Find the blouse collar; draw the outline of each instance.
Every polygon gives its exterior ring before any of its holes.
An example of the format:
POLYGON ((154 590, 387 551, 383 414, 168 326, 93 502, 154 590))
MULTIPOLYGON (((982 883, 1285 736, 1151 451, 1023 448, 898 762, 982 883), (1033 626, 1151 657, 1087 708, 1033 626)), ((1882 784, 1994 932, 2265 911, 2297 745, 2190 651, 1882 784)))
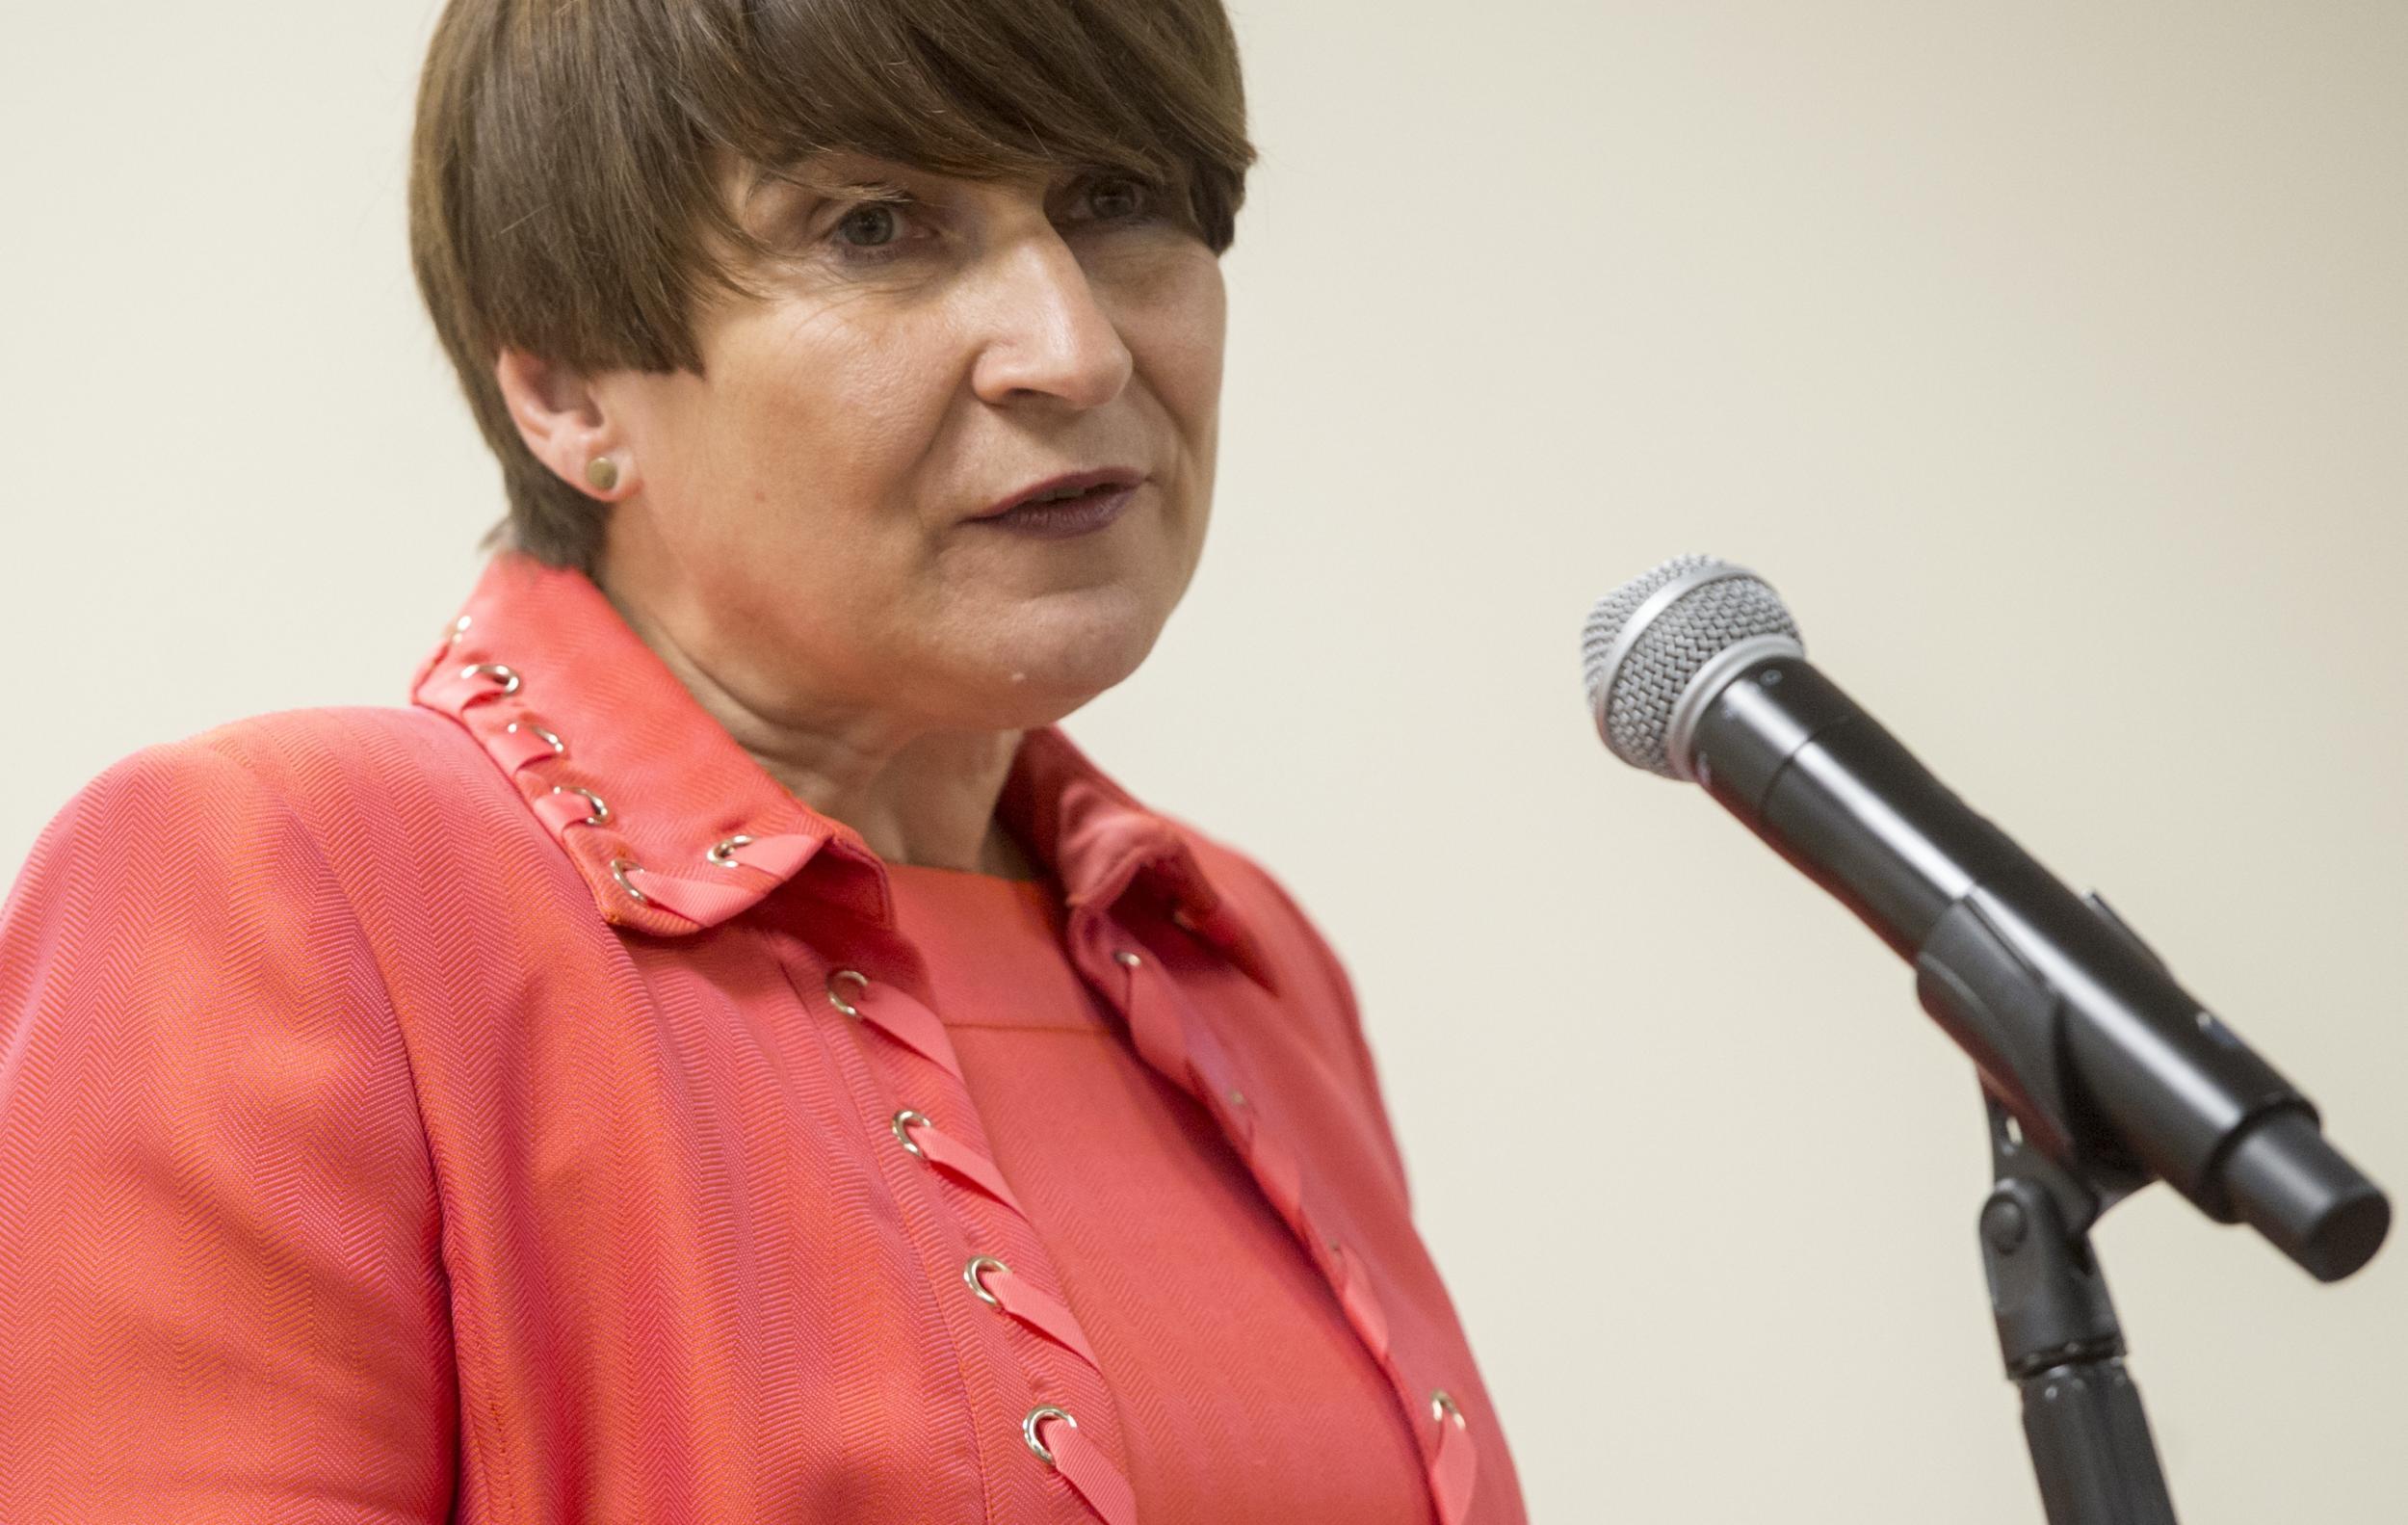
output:
MULTIPOLYGON (((576 867, 610 923, 657 935, 689 935, 743 913, 789 882, 890 930, 896 925, 886 866, 852 828, 805 804, 770 775, 697 701, 586 575, 507 549, 490 559, 451 632, 421 665, 412 683, 413 702, 456 721, 486 751, 576 867)), ((1089 760, 1056 724, 1025 732, 998 803, 998 815, 1063 886, 1070 910, 1106 912, 1134 888, 1168 903, 1170 916, 1268 988, 1272 983, 1254 932, 1205 873, 1187 828, 1140 804, 1089 760)))

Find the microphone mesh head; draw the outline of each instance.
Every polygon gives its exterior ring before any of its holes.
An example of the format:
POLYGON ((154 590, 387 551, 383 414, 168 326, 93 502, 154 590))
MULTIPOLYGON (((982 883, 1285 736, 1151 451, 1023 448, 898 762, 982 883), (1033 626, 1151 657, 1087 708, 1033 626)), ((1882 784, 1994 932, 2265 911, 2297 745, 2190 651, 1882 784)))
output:
POLYGON ((1778 635, 1803 644, 1796 625, 1774 591, 1760 579, 1706 555, 1684 555, 1665 562, 1606 595, 1594 606, 1583 632, 1584 675, 1590 711, 1609 749, 1628 763, 1667 777, 1681 778, 1666 747, 1674 712, 1689 682, 1715 657, 1741 641, 1778 635), (1623 642, 1642 605, 1669 584, 1716 571, 1730 574, 1692 587, 1648 616, 1645 626, 1627 646, 1623 642))

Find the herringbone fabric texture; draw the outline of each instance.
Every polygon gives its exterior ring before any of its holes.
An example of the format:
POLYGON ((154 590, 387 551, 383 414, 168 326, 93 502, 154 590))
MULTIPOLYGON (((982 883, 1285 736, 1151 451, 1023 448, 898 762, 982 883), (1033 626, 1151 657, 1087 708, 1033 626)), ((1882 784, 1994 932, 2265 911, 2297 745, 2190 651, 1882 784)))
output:
POLYGON ((255 718, 126 758, 79 793, 47 828, 0 910, 0 1521, 7 1525, 572 1525, 997 1520, 1094 1525, 1095 1506, 1024 1438, 1038 1405, 1072 1410, 1080 1442, 1131 1484, 1141 1521, 1346 1516, 1328 1485, 1362 1467, 1364 1507, 1455 1525, 1516 1525, 1525 1518, 1504 1436, 1444 1288, 1411 1223, 1405 1180, 1344 972, 1294 902, 1251 859, 1132 801, 1053 727, 1028 734, 999 810, 1060 890, 1059 953, 1125 1066, 1112 1108, 964 1031, 966 1091, 889 1031, 839 1009, 849 970, 886 1006, 975 1025, 930 973, 978 967, 980 939, 1030 930, 897 913, 891 876, 851 831, 789 797, 699 708, 584 579, 503 555, 418 676, 413 709, 313 709, 255 718), (1029 1215, 1020 1220, 902 1144, 895 1113, 913 1106, 994 1162, 1029 1215), (977 1297, 962 1272, 982 1251, 1079 1320, 1098 1364, 977 1297), (1167 1238, 1186 1226, 1210 1266, 1147 1302, 1167 1238), (1329 1478, 1283 1477, 1308 1450, 1328 1456, 1329 1478), (1264 1405, 1306 1430, 1266 1444, 1264 1405))

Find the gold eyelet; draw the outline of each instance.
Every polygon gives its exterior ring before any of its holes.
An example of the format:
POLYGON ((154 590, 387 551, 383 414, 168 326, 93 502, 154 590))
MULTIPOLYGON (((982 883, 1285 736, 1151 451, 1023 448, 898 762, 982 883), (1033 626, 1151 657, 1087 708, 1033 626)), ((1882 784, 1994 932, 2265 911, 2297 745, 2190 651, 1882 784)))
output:
POLYGON ((568 823, 596 827, 604 825, 613 820, 613 811, 604 800, 592 790, 580 786, 555 786, 551 792, 555 794, 573 794, 583 797, 591 807, 589 816, 582 822, 568 823))
POLYGON ((1467 1422, 1453 1397, 1445 1389, 1433 1389, 1431 1397, 1431 1411, 1433 1419, 1443 1421, 1451 1415, 1458 1429, 1468 1429, 1467 1422))
POLYGON ((1050 1468, 1057 1465, 1053 1452, 1046 1448, 1038 1437, 1037 1425, 1042 1418, 1057 1417, 1068 1423, 1074 1432, 1078 1427, 1075 1417, 1063 1408, 1050 1405, 1040 1405, 1031 1409, 1023 1422, 1024 1438, 1031 1451, 1050 1468))
POLYGON ((733 868, 742 866, 733 855, 735 850, 751 844, 755 839, 749 835, 738 834, 724 839, 708 850, 705 855, 709 861, 722 868, 733 868))
POLYGON ((984 1287, 981 1278, 982 1272, 991 1269, 1009 1273, 1009 1267, 997 1257, 982 1254, 971 1258, 965 1266, 964 1276, 969 1286, 981 1300, 999 1309, 1003 1306, 998 1298, 984 1287))
POLYGON ((522 722, 511 722, 505 727, 508 734, 517 734, 523 730, 544 741, 550 746, 555 756, 565 755, 566 746, 557 734, 544 727, 522 722))
POLYGON ((501 696, 512 695, 518 692, 522 686, 520 675, 508 666, 500 664, 472 664, 462 669, 459 675, 463 679, 484 675, 497 676, 505 680, 505 686, 498 691, 501 696))
POLYGON ((612 859, 611 871, 615 880, 622 889, 640 904, 649 904, 648 897, 630 882, 626 876, 626 871, 641 868, 641 864, 632 859, 620 857, 612 859))
POLYGON ((866 992, 871 983, 867 976, 851 969, 838 969, 827 975, 824 986, 827 998, 833 1007, 848 1018, 860 1019, 860 1010, 836 992, 837 981, 850 980, 857 982, 860 990, 866 992))
POLYGON ((907 1130, 910 1124, 917 1123, 922 1125, 934 1126, 931 1119, 923 1114, 911 1109, 904 1109, 895 1114, 892 1122, 893 1132, 906 1151, 923 1160, 927 1158, 923 1149, 911 1138, 907 1130))

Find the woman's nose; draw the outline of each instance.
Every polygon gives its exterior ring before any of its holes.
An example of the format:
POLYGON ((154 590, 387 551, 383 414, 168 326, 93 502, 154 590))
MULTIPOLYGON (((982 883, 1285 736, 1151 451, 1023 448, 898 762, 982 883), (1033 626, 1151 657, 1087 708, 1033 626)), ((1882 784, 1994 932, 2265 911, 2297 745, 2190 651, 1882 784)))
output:
POLYGON ((1110 402, 1126 386, 1133 369, 1133 356, 1076 250, 1051 227, 1012 242, 985 294, 992 304, 985 344, 974 370, 974 386, 983 400, 999 405, 1020 400, 1020 393, 1045 393, 1082 409, 1110 402))

